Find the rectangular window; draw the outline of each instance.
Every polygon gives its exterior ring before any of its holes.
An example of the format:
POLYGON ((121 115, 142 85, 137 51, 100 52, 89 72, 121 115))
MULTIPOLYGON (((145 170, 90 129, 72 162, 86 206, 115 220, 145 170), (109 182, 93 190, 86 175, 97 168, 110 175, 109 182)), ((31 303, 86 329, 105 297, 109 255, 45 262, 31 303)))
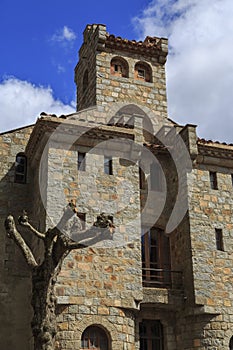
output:
POLYGON ((222 229, 217 229, 216 227, 215 231, 216 245, 217 250, 224 251, 223 242, 223 240, 222 229))
POLYGON ((84 230, 86 226, 86 215, 87 214, 78 212, 77 215, 80 220, 81 225, 81 229, 84 230))
POLYGON ((142 270, 143 287, 160 288, 166 288, 171 286, 171 273, 170 246, 169 237, 165 236, 164 231, 156 227, 152 227, 152 228, 143 234, 141 238, 141 248, 142 270))
POLYGON ((232 188, 233 186, 233 174, 231 174, 231 178, 232 188))
POLYGON ((217 177, 217 173, 215 172, 210 171, 209 173, 210 181, 210 185, 211 189, 213 189, 217 190, 218 188, 217 177))
POLYGON ((114 174, 113 173, 112 162, 112 157, 108 156, 104 156, 104 173, 110 175, 114 174))
POLYGON ((140 161, 139 164, 139 180, 140 188, 141 190, 145 190, 146 188, 146 177, 141 165, 140 161))
POLYGON ((27 159, 25 155, 17 154, 15 162, 15 182, 18 183, 26 183, 27 169, 27 159))
POLYGON ((86 153, 82 152, 78 152, 78 170, 81 171, 85 171, 86 169, 86 153))
POLYGON ((140 350, 162 350, 164 349, 163 338, 163 328, 161 322, 158 320, 142 320, 139 325, 140 345, 140 350))
POLYGON ((160 192, 163 190, 162 179, 162 171, 160 165, 157 163, 153 162, 150 167, 150 184, 151 190, 152 190, 160 192))
POLYGON ((122 70, 120 65, 116 64, 114 64, 114 71, 120 73, 121 73, 122 70))

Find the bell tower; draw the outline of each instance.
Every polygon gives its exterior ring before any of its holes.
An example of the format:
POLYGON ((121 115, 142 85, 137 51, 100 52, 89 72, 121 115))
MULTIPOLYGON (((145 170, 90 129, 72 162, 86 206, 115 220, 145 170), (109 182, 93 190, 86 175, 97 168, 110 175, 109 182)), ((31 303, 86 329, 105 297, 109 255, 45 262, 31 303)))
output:
POLYGON ((83 34, 84 40, 79 52, 79 61, 75 68, 75 82, 77 86, 77 111, 96 105, 103 105, 113 102, 120 102, 133 103, 145 106, 149 108, 165 119, 167 115, 166 81, 165 76, 165 66, 168 50, 168 43, 167 39, 147 36, 144 41, 139 41, 124 39, 108 34, 106 30, 106 26, 101 24, 87 25, 83 34))

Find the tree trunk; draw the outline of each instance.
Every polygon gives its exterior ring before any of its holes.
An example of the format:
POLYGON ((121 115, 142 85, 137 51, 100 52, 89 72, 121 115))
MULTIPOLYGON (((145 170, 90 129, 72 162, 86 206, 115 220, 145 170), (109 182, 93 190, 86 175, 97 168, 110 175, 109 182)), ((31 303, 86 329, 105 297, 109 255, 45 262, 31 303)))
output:
POLYGON ((34 313, 32 323, 31 322, 33 337, 34 335, 34 350, 54 350, 55 346, 55 337, 57 329, 56 322, 56 316, 55 312, 56 306, 55 285, 57 278, 58 274, 60 271, 63 259, 60 260, 58 265, 54 266, 53 260, 49 258, 50 262, 46 261, 40 266, 34 269, 32 273, 32 298, 31 302, 33 309, 34 313))

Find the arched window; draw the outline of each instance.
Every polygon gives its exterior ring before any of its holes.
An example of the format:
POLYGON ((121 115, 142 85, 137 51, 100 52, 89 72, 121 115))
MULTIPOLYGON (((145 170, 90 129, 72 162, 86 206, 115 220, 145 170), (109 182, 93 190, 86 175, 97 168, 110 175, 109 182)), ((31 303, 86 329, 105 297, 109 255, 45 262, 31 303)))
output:
POLYGON ((233 350, 233 336, 232 336, 229 343, 229 350, 233 350))
POLYGON ((140 340, 140 350, 154 350, 154 349, 158 350, 162 350, 164 349, 163 340, 163 328, 161 322, 158 320, 141 320, 143 321, 139 324, 140 340))
POLYGON ((111 66, 110 68, 111 74, 120 77, 128 77, 129 73, 129 70, 127 61, 121 57, 114 57, 111 61, 111 66))
POLYGON ((147 82, 152 82, 152 70, 149 64, 148 64, 144 62, 137 62, 135 66, 135 71, 134 75, 136 80, 139 80, 147 82))
POLYGON ((26 183, 27 171, 27 157, 23 154, 25 153, 19 153, 16 155, 15 164, 15 182, 18 183, 26 183))
POLYGON ((94 350, 92 349, 99 350, 109 350, 109 343, 108 338, 104 330, 101 328, 97 326, 91 326, 87 328, 86 328, 82 335, 81 342, 81 349, 90 350, 94 350))
POLYGON ((88 70, 86 69, 84 73, 83 80, 83 93, 87 90, 88 84, 88 70))

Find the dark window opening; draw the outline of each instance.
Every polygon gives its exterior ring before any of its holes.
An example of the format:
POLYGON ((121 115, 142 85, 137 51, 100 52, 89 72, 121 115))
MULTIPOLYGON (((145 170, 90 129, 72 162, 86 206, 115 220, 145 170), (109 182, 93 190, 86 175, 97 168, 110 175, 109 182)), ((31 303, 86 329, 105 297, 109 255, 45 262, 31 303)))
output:
POLYGON ((114 174, 113 173, 112 161, 112 157, 108 156, 104 156, 104 173, 110 175, 114 174))
POLYGON ((162 172, 161 168, 159 164, 155 162, 153 162, 150 167, 150 184, 151 190, 158 191, 160 191, 160 193, 163 189, 163 179, 162 172))
POLYGON ((81 229, 84 230, 86 226, 86 215, 87 214, 78 212, 77 215, 80 220, 81 225, 81 229))
POLYGON ((121 65, 117 64, 115 64, 114 67, 114 71, 120 73, 122 72, 122 68, 121 65))
POLYGON ((232 336, 229 343, 229 350, 233 350, 233 336, 232 336))
POLYGON ((145 70, 143 69, 138 69, 138 77, 143 78, 145 78, 145 70))
POLYGON ((144 172, 140 167, 139 169, 139 175, 140 189, 142 190, 146 189, 146 177, 144 172))
POLYGON ((78 152, 78 170, 81 171, 85 171, 86 169, 86 153, 82 152, 78 152))
POLYGON ((92 349, 101 350, 109 350, 109 343, 108 338, 104 330, 99 327, 93 326, 89 326, 83 333, 81 339, 81 348, 87 350, 94 350, 92 349))
POLYGON ((142 275, 143 283, 144 287, 167 288, 171 287, 171 273, 170 250, 170 245, 169 238, 165 235, 163 230, 153 227, 142 235, 142 241, 141 245, 142 253, 142 275))
POLYGON ((209 173, 210 179, 210 185, 211 189, 213 189, 217 190, 218 188, 217 177, 217 173, 215 172, 210 171, 209 173))
POLYGON ((161 322, 158 320, 143 320, 139 325, 140 346, 140 350, 162 350, 164 349, 163 338, 163 328, 161 322))
POLYGON ((15 166, 15 182, 18 183, 26 183, 27 171, 27 159, 25 155, 20 153, 16 155, 15 166))
POLYGON ((83 77, 83 91, 84 93, 87 89, 88 85, 88 70, 86 70, 83 77))
POLYGON ((217 250, 224 251, 223 242, 223 238, 222 229, 217 229, 216 227, 215 231, 216 245, 217 250))
POLYGON ((231 174, 231 178, 232 188, 233 186, 233 174, 231 174))

